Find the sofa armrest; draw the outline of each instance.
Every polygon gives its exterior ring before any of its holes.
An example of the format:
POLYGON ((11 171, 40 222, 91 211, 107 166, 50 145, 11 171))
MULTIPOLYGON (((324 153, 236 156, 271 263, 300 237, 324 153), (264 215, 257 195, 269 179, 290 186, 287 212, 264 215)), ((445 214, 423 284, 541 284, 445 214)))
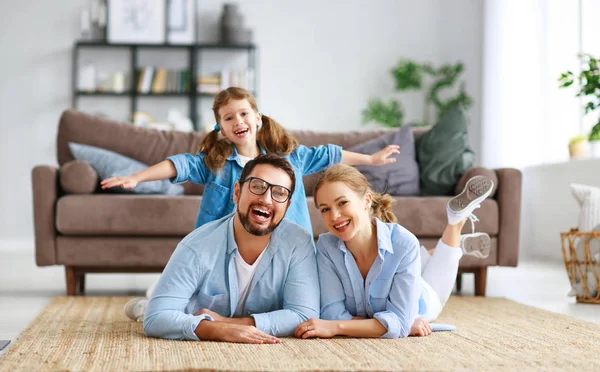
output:
POLYGON ((55 212, 56 202, 58 195, 58 169, 51 166, 35 166, 32 171, 33 208, 35 239, 36 260, 37 266, 43 266, 54 265, 56 262, 56 252, 55 243, 56 239, 55 220, 55 212))
POLYGON ((503 266, 516 266, 518 261, 519 247, 519 235, 522 183, 522 174, 518 169, 510 168, 505 168, 501 169, 495 169, 498 179, 498 189, 496 197, 498 203, 499 213, 498 258, 498 265, 503 266))

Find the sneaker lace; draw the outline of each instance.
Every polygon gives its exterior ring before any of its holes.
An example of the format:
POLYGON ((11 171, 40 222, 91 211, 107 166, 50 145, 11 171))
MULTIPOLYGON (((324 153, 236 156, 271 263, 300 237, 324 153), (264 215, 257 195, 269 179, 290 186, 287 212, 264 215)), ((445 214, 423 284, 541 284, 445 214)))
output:
POLYGON ((473 214, 470 214, 467 218, 470 220, 472 228, 472 233, 475 233, 475 222, 477 222, 479 221, 478 217, 473 214))

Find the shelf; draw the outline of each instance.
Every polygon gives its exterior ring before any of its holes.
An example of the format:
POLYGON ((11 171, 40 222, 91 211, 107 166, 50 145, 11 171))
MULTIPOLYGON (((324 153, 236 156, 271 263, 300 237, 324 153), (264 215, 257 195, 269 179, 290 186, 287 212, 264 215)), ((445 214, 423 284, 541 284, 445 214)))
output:
POLYGON ((78 91, 74 93, 77 96, 119 96, 128 97, 132 95, 130 92, 124 92, 120 93, 114 92, 92 92, 82 91, 78 91))
POLYGON ((135 95, 142 97, 188 97, 192 95, 192 93, 186 92, 177 93, 175 92, 167 92, 163 93, 135 93, 135 95))
POLYGON ((216 43, 202 43, 186 45, 178 44, 113 44, 102 41, 77 41, 75 44, 76 47, 104 48, 108 47, 125 48, 130 48, 134 47, 141 48, 156 48, 179 49, 187 49, 191 48, 200 49, 243 50, 251 50, 256 49, 255 44, 241 44, 237 45, 216 43))
POLYGON ((125 92, 121 93, 111 92, 84 92, 80 91, 75 93, 78 96, 122 96, 129 97, 133 96, 148 97, 188 97, 192 94, 187 92, 178 93, 174 92, 160 93, 153 93, 125 92))

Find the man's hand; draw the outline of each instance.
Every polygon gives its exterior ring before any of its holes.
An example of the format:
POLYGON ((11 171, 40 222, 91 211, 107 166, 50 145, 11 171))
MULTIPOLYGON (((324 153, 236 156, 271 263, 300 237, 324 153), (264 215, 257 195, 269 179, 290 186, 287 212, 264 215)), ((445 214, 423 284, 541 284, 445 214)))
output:
POLYGON ((338 329, 337 325, 335 321, 331 321, 319 319, 312 318, 297 326, 295 333, 295 337, 304 339, 314 337, 331 338, 338 334, 338 329))
POLYGON ((422 318, 417 318, 414 322, 412 326, 410 331, 409 336, 414 336, 421 337, 430 335, 432 332, 430 324, 422 318))
POLYGON ((388 145, 383 149, 371 155, 370 154, 371 160, 371 164, 379 166, 396 162, 396 158, 390 156, 394 154, 400 154, 399 145, 388 145))
POLYGON ((206 314, 211 316, 216 322, 222 322, 226 321, 227 318, 226 318, 215 312, 205 308, 206 309, 202 309, 194 313, 193 315, 197 316, 198 315, 202 315, 206 314))
POLYGON ((237 343, 262 344, 276 344, 281 343, 281 339, 267 334, 259 330, 253 326, 231 324, 220 322, 213 322, 206 320, 202 320, 196 329, 195 332, 201 340, 219 341, 237 343))

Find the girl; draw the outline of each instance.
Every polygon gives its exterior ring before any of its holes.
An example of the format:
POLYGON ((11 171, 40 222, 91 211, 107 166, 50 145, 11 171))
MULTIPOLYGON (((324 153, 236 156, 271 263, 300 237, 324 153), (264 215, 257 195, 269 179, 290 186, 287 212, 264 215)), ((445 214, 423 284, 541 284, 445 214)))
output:
POLYGON ((435 249, 428 251, 419 245, 416 237, 397 223, 391 208, 393 200, 389 195, 381 195, 371 190, 365 177, 352 166, 334 165, 326 170, 320 177, 315 187, 314 200, 330 233, 320 235, 317 245, 317 260, 321 291, 321 319, 311 319, 297 326, 295 336, 299 338, 345 336, 396 338, 410 335, 425 336, 431 333, 429 322, 437 318, 450 295, 458 270, 458 262, 464 253, 483 258, 489 255, 490 237, 483 233, 459 235, 467 218, 477 220, 471 213, 491 192, 494 183, 486 177, 476 176, 468 181, 463 192, 449 201, 447 205, 448 224, 435 249))
POLYGON ((105 179, 101 183, 103 189, 120 186, 126 189, 134 188, 138 183, 169 178, 172 182, 181 183, 188 181, 206 185, 196 221, 196 228, 231 213, 234 209, 233 196, 234 185, 239 179, 242 169, 247 162, 262 153, 274 153, 285 157, 292 165, 296 174, 296 191, 293 196, 286 218, 304 227, 307 231, 312 232, 302 177, 322 170, 333 164, 340 163, 352 165, 382 165, 395 162, 391 155, 399 153, 399 146, 391 145, 372 155, 367 155, 344 151, 339 146, 331 145, 308 148, 299 144, 281 125, 267 116, 259 113, 255 99, 250 92, 241 88, 231 87, 222 91, 214 99, 213 110, 217 124, 214 129, 203 140, 199 147, 199 151, 194 155, 186 153, 172 156, 163 161, 140 172, 128 176, 105 179), (219 140, 219 132, 225 137, 219 140))
MULTIPOLYGON (((302 176, 323 170, 332 164, 341 163, 355 165, 363 164, 382 165, 395 162, 391 155, 399 153, 399 146, 391 145, 372 155, 367 155, 344 151, 339 146, 331 145, 308 148, 299 144, 281 125, 267 116, 259 113, 255 99, 251 93, 241 88, 232 87, 222 91, 214 98, 213 111, 217 123, 213 131, 205 137, 199 147, 199 151, 194 155, 186 153, 172 156, 163 161, 140 172, 129 176, 109 178, 100 182, 103 189, 120 186, 126 189, 134 188, 138 183, 169 178, 172 182, 181 183, 188 181, 206 185, 197 218, 195 228, 220 218, 234 211, 233 193, 234 185, 238 181, 244 166, 247 162, 262 153, 274 153, 285 157, 291 164, 296 175, 296 189, 285 217, 305 228, 308 232, 312 233, 302 176), (225 137, 220 139, 219 132, 225 137)), ((147 299, 135 299, 126 305, 126 313, 131 319, 141 320, 147 299)), ((152 291, 152 286, 146 293, 149 298, 152 291)))

